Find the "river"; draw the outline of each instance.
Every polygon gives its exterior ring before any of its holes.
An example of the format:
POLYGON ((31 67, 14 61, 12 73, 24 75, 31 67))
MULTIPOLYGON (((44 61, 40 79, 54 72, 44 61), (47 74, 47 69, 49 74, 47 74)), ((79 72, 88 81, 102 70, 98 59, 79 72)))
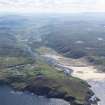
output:
POLYGON ((50 99, 40 96, 38 96, 28 92, 14 92, 13 89, 7 86, 0 86, 0 105, 70 105, 68 103, 62 100, 58 99, 50 99))

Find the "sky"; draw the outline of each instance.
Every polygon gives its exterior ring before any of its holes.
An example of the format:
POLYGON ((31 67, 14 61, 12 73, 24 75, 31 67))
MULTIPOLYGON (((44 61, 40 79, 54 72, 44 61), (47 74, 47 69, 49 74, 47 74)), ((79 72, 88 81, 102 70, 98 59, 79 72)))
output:
POLYGON ((105 0, 0 0, 0 12, 6 12, 4 11, 9 12, 105 12, 105 0))

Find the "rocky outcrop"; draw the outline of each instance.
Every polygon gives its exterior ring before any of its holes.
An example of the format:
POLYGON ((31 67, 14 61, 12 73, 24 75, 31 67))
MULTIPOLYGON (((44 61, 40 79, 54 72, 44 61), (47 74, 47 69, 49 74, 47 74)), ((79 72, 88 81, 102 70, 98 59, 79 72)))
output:
POLYGON ((37 95, 46 96, 48 98, 60 98, 65 100, 71 103, 72 101, 72 104, 75 100, 75 97, 69 96, 66 97, 65 95, 67 94, 64 92, 60 92, 55 90, 55 91, 48 87, 43 87, 45 86, 41 87, 36 86, 32 87, 29 86, 24 89, 27 90, 36 94, 37 95))
POLYGON ((33 83, 27 86, 24 90, 27 90, 37 95, 46 96, 48 98, 58 98, 63 99, 69 102, 70 102, 71 105, 91 105, 91 101, 89 101, 90 97, 94 96, 93 95, 93 93, 92 92, 88 92, 87 95, 87 96, 83 102, 77 102, 79 101, 75 98, 77 97, 75 97, 70 94, 69 94, 65 91, 60 91, 58 87, 53 87, 50 85, 46 84, 46 81, 52 83, 52 81, 48 80, 45 78, 43 80, 43 76, 41 80, 40 78, 38 83, 38 77, 34 82, 36 83, 33 83), (42 79, 42 84, 41 82, 42 79))

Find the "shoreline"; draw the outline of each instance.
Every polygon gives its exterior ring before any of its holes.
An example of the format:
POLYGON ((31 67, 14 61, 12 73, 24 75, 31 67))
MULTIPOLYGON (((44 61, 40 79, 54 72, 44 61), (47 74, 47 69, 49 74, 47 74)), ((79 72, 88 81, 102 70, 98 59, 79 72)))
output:
MULTIPOLYGON (((9 87, 14 91, 11 91, 11 94, 16 94, 14 93, 20 94, 24 94, 26 92, 30 93, 32 95, 37 95, 39 98, 41 96, 46 98, 49 99, 55 99, 62 100, 68 103, 68 105, 86 105, 84 104, 82 104, 75 101, 75 97, 71 96, 69 96, 65 97, 65 94, 61 92, 62 93, 60 93, 56 91, 50 90, 51 91, 52 91, 50 95, 49 93, 51 92, 47 93, 47 92, 43 94, 43 91, 44 93, 46 89, 47 91, 48 87, 42 87, 38 88, 40 87, 37 88, 37 86, 33 88, 29 87, 30 88, 21 89, 15 88, 8 83, 4 83, 6 82, 3 83, 2 81, 2 85, 1 83, 0 86, 5 86, 9 87)), ((90 101, 87 100, 91 99, 89 98, 93 96, 93 93, 87 93, 89 94, 86 100, 86 104, 87 105, 91 105, 90 101)))
MULTIPOLYGON (((23 92, 19 91, 15 91, 10 87, 7 85, 3 85, 5 86, 0 86, 0 91, 1 95, 0 96, 1 98, 3 94, 3 98, 4 98, 6 102, 9 102, 4 104, 7 105, 13 104, 12 105, 18 104, 19 105, 25 103, 25 105, 27 104, 28 105, 44 105, 42 104, 47 105, 47 101, 48 103, 48 105, 59 105, 60 102, 61 104, 62 105, 71 105, 69 103, 61 99, 56 99, 52 98, 50 99, 49 97, 49 99, 43 96, 39 96, 34 94, 27 91, 23 92), (14 101, 15 99, 16 101, 17 102, 14 101)), ((0 101, 0 105, 3 105, 1 99, 0 101)))
MULTIPOLYGON (((50 98, 56 98, 65 100, 69 102, 70 102, 71 105, 91 105, 91 103, 90 98, 94 96, 93 92, 89 89, 91 87, 84 81, 81 80, 83 79, 73 78, 74 76, 72 74, 74 73, 74 69, 73 69, 69 66, 69 62, 71 64, 70 60, 66 58, 62 58, 59 56, 55 54, 56 55, 50 55, 46 54, 51 58, 50 60, 45 58, 49 62, 55 66, 50 72, 50 78, 49 75, 49 70, 45 71, 47 70, 45 69, 51 69, 49 67, 47 68, 46 67, 45 65, 41 64, 42 65, 40 69, 42 68, 44 71, 45 72, 41 71, 39 75, 33 75, 37 77, 35 77, 30 81, 31 83, 22 84, 20 83, 21 86, 18 84, 15 84, 15 80, 13 84, 9 83, 9 81, 5 82, 9 84, 13 89, 23 91, 28 91, 37 95, 42 96, 42 95, 47 97, 50 98), (63 74, 66 68, 67 69, 71 72, 68 72, 73 76, 67 75, 69 76, 63 74), (62 75, 59 74, 61 74, 60 72, 62 71, 57 71, 58 69, 56 69, 54 70, 54 68, 60 68, 60 70, 64 71, 62 73, 62 75), (46 74, 47 72, 48 77, 46 77, 43 75, 40 75, 44 73, 46 74), (75 88, 76 86, 80 86, 79 88, 75 88), (79 94, 75 94, 76 91, 79 94), (52 78, 52 73, 53 75, 54 78, 52 78), (55 78, 56 76, 57 74, 57 78, 55 78), (65 62, 66 60, 66 64, 65 62), (15 86, 17 85, 17 87, 15 86), (24 86, 25 84, 25 88, 24 86), (71 91, 70 89, 71 87, 71 91), (63 88, 60 88, 61 87, 63 88), (73 92, 75 93, 72 93, 73 92)), ((82 67, 80 66, 83 65, 83 67, 86 67, 86 65, 80 64, 80 62, 78 62, 79 64, 78 67, 82 67)), ((72 64, 76 65, 75 61, 73 61, 72 64)), ((76 75, 75 77, 77 77, 76 75)))
MULTIPOLYGON (((76 66, 76 64, 73 64, 74 61, 75 63, 75 59, 71 64, 71 60, 69 63, 69 59, 70 61, 71 59, 61 56, 57 55, 53 55, 53 56, 49 54, 48 55, 46 54, 43 56, 48 57, 54 60, 55 58, 55 61, 63 67, 65 67, 74 71, 71 72, 71 74, 73 77, 77 77, 88 82, 88 83, 91 87, 90 89, 95 93, 97 100, 97 104, 95 105, 99 104, 97 105, 104 105, 105 102, 104 97, 105 97, 104 92, 105 84, 104 86, 105 82, 105 73, 102 73, 98 72, 98 71, 94 66, 90 65, 86 62, 85 61, 83 65, 83 62, 80 61, 78 65, 78 62, 76 66), (103 86, 103 90, 102 88, 101 86, 103 86), (95 84, 96 81, 96 86, 95 84)), ((77 63, 78 61, 76 61, 77 63)))

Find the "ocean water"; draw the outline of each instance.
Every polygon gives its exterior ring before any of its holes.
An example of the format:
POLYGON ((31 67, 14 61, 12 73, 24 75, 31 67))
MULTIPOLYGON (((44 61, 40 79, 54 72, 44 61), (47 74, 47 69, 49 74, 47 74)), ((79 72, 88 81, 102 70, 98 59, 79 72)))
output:
POLYGON ((0 105, 71 105, 69 103, 63 100, 59 99, 50 99, 40 96, 38 96, 28 92, 17 92, 13 91, 10 87, 6 86, 0 86, 0 105))

